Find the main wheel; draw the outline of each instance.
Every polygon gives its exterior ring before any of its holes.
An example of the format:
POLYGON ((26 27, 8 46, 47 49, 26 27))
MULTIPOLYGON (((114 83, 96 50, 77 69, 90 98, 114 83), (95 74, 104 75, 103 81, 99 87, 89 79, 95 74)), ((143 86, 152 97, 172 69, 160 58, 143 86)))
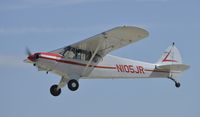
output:
POLYGON ((71 91, 75 91, 79 88, 79 84, 77 80, 73 79, 68 82, 68 87, 71 91))
POLYGON ((178 82, 176 82, 175 85, 178 89, 179 88, 181 84, 178 82))
POLYGON ((61 92, 61 89, 57 89, 58 85, 52 85, 50 89, 50 93, 54 96, 59 96, 61 92))

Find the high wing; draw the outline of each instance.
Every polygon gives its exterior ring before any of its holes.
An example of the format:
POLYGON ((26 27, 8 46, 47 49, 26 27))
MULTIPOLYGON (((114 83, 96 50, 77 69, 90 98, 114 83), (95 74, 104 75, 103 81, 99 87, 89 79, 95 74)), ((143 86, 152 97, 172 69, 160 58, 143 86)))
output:
MULTIPOLYGON (((148 32, 145 30, 141 28, 132 26, 120 26, 104 32, 103 32, 94 36, 71 45, 69 46, 71 47, 83 50, 89 51, 93 53, 95 53, 103 57, 104 56, 110 52, 117 49, 125 46, 131 43, 133 43, 142 39, 143 39, 148 36, 148 32)), ((65 47, 52 51, 52 53, 62 53, 63 49, 67 47, 65 47)))

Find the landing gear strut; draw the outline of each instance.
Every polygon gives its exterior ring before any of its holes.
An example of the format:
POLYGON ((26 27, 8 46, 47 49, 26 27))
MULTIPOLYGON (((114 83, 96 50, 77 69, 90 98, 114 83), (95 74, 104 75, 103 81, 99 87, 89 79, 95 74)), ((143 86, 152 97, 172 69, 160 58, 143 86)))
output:
POLYGON ((175 78, 167 77, 171 80, 174 81, 176 87, 179 88, 181 85, 179 82, 174 79, 175 78))
POLYGON ((52 85, 50 89, 50 93, 54 96, 59 96, 61 92, 61 89, 57 87, 59 86, 57 85, 52 85))

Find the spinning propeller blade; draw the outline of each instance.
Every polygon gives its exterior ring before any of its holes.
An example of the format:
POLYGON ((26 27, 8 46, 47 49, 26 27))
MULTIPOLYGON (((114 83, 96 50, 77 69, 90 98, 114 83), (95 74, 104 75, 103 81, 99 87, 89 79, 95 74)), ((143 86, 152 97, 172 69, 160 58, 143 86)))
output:
POLYGON ((27 46, 26 49, 26 53, 28 56, 32 55, 32 54, 29 48, 27 46))

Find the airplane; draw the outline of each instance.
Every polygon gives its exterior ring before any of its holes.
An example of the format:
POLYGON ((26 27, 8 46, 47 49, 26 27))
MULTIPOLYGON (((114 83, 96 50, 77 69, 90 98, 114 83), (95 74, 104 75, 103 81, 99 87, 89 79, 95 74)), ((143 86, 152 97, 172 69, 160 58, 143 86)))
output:
POLYGON ((146 38, 149 34, 147 30, 134 26, 119 26, 114 28, 91 37, 87 39, 81 41, 58 49, 48 52, 39 52, 32 54, 28 48, 27 51, 28 57, 24 61, 32 64, 37 67, 39 71, 46 71, 46 73, 51 72, 56 74, 60 76, 61 78, 60 82, 51 86, 50 93, 54 96, 59 96, 61 93, 61 89, 67 85, 70 91, 76 91, 79 87, 79 79, 115 79, 146 78, 167 78, 172 80, 177 88, 180 87, 180 83, 175 78, 184 71, 188 69, 190 66, 182 63, 182 59, 179 50, 175 47, 175 43, 169 46, 162 55, 158 62, 154 63, 143 62, 115 56, 108 54, 111 52, 118 49, 146 38))

